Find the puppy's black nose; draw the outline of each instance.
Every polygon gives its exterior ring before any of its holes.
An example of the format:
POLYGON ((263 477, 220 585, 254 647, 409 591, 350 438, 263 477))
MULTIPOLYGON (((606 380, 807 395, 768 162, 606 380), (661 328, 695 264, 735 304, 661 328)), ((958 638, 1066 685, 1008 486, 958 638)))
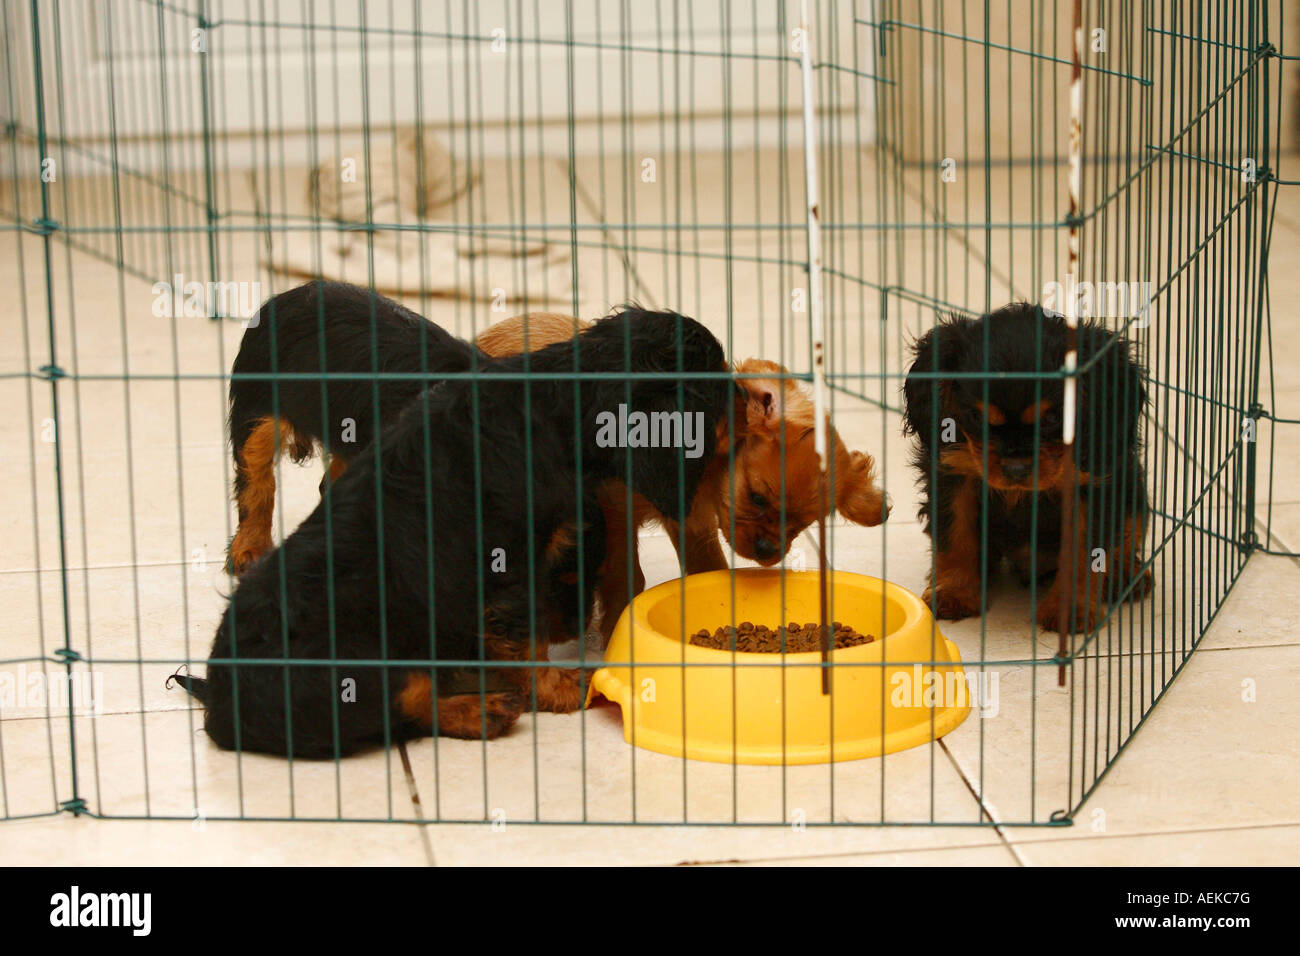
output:
POLYGON ((1002 459, 1001 469, 1005 477, 1012 480, 1021 480, 1030 476, 1033 464, 1032 459, 1002 459))
POLYGON ((759 537, 754 543, 755 555, 759 560, 768 560, 779 555, 778 547, 768 539, 759 537))

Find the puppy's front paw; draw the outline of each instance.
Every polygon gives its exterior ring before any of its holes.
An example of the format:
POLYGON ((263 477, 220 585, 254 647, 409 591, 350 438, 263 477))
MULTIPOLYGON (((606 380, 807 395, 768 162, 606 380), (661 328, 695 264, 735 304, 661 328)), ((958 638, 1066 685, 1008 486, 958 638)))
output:
POLYGON ((1076 599, 1071 613, 1070 603, 1062 598, 1054 586, 1044 597, 1038 606, 1037 617, 1040 628, 1046 631, 1059 632, 1064 624, 1071 623, 1070 633, 1088 633, 1097 626, 1103 616, 1102 609, 1096 601, 1076 599))
POLYGON ((849 456, 849 462, 836 496, 836 507, 839 512, 853 522, 867 526, 876 526, 886 520, 891 510, 891 504, 875 483, 874 462, 871 456, 859 451, 852 451, 849 456))
POLYGON ((230 542, 226 564, 226 573, 239 577, 260 557, 275 546, 269 534, 262 535, 239 531, 230 542))
POLYGON ((1143 569, 1127 596, 1126 601, 1139 601, 1155 591, 1155 582, 1154 575, 1151 569, 1143 569))
POLYGON ((558 713, 568 713, 581 709, 585 701, 587 686, 590 680, 590 675, 579 668, 540 667, 536 674, 537 706, 540 711, 548 711, 558 713))
POLYGON ((957 620, 967 617, 976 616, 981 612, 978 591, 956 585, 939 583, 932 588, 927 586, 922 596, 924 602, 931 607, 936 617, 940 619, 957 620))
POLYGON ((511 691, 487 693, 481 696, 468 694, 439 698, 438 703, 438 732, 445 736, 466 739, 494 739, 505 733, 525 710, 526 704, 522 696, 511 691))
POLYGON ((525 703, 519 695, 511 692, 493 692, 485 695, 483 709, 487 725, 487 739, 494 739, 507 731, 525 710, 525 703))

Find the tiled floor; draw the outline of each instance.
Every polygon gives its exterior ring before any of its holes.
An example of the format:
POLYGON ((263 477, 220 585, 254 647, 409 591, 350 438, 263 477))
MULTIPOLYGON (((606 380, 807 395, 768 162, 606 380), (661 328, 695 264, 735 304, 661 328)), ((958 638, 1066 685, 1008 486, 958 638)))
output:
MULTIPOLYGON (((1054 668, 1002 665, 997 714, 971 718, 941 742, 878 759, 809 767, 739 767, 683 761, 627 747, 616 707, 604 703, 580 715, 527 717, 513 733, 488 745, 441 739, 351 758, 337 766, 235 756, 210 747, 185 700, 162 686, 172 658, 202 658, 230 586, 219 565, 229 532, 221 384, 210 378, 166 379, 173 371, 212 376, 238 345, 238 324, 153 318, 150 284, 55 245, 55 326, 60 362, 84 375, 132 373, 131 385, 91 377, 60 385, 64 527, 54 492, 55 444, 42 440, 51 389, 19 377, 0 377, 0 395, 13 412, 0 425, 12 454, 0 462, 11 496, 0 582, 5 617, 0 660, 53 655, 68 632, 71 648, 101 662, 103 713, 67 724, 30 710, 0 714, 0 816, 44 814, 69 798, 75 791, 94 812, 123 817, 176 816, 181 821, 85 819, 64 814, 0 822, 0 863, 296 863, 821 863, 831 865, 1004 865, 1292 862, 1300 848, 1300 698, 1292 690, 1300 676, 1300 562, 1254 554, 1188 664, 1069 827, 824 827, 822 823, 1040 821, 1076 801, 1131 714, 1082 715, 1089 692, 1056 687, 1054 668), (231 815, 403 820, 401 824, 218 820, 231 815), (1070 733, 1103 725, 1111 731, 1102 741, 1070 733), (486 818, 497 823, 427 824, 421 820, 486 818), (791 825, 730 828, 729 821, 791 825), (61 539, 69 571, 59 575, 61 539)), ((800 268, 777 262, 737 262, 729 286, 720 268, 727 250, 760 259, 783 259, 772 234, 757 229, 731 237, 711 229, 688 240, 703 259, 643 252, 627 272, 620 249, 579 250, 580 307, 588 315, 629 296, 696 314, 730 340, 733 353, 806 361, 784 300, 803 279, 800 268)), ((847 443, 876 453, 896 510, 887 525, 872 530, 834 523, 833 563, 921 589, 929 562, 896 413, 839 397, 836 422, 847 443)), ((44 267, 39 239, 5 233, 0 280, 15 290, 0 337, 0 372, 17 372, 47 363, 44 267)), ((1300 272, 1300 189, 1282 190, 1273 244, 1273 334, 1277 414, 1300 417, 1300 393, 1284 387, 1300 369, 1290 290, 1300 272)), ((986 618, 943 627, 968 662, 1051 657, 1056 638, 1031 633, 1026 593, 1002 582, 986 618)), ((1202 620, 1202 591, 1228 583, 1226 552, 1171 547, 1163 577, 1198 582, 1127 610, 1174 644, 1202 620)), ((1273 547, 1300 550, 1300 479, 1289 425, 1260 432, 1263 461, 1273 463, 1273 547)), ((1138 669, 1158 692, 1173 657, 1104 641, 1094 648, 1092 692, 1138 669)), ((898 368, 902 331, 879 349, 875 298, 843 303, 837 316, 870 366, 898 368)), ((315 503, 317 471, 284 467, 283 526, 289 531, 315 503)), ((606 223, 594 198, 620 172, 619 160, 580 163, 581 222, 606 223)), ((931 271, 897 277, 935 291, 933 252, 961 264, 968 251, 928 238, 901 261, 931 271)), ((649 585, 676 576, 672 550, 663 534, 648 534, 642 548, 649 585)), ((719 162, 703 158, 697 220, 720 223, 719 162)), ((568 210, 568 170, 556 164, 539 188, 551 210, 568 210)), ((768 224, 797 216, 762 192, 747 221, 768 224)), ((766 181, 780 172, 775 157, 757 153, 752 165, 766 181)), ((637 235, 637 242, 675 250, 675 237, 637 235)), ((495 318, 485 307, 454 316, 477 325, 495 318)), ((459 328, 449 305, 438 305, 431 316, 459 328)), ((1025 291, 995 277, 994 298, 1025 291)), ((1212 523, 1218 513, 1211 499, 1192 516, 1212 523)), ((860 253, 874 262, 880 240, 867 237, 860 253)), ((242 249, 235 266, 254 268, 256 251, 242 249)), ((660 209, 642 201, 639 218, 656 222, 660 209)), ((1178 456, 1174 435, 1151 434, 1178 456)))

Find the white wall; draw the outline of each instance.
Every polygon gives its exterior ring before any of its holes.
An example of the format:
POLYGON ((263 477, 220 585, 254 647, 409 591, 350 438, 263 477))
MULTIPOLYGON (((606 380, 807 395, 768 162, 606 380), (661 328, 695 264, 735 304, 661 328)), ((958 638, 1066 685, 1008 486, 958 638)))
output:
MULTIPOLYGON (((610 147, 626 119, 652 137, 666 124, 692 124, 699 149, 721 147, 725 130, 734 148, 775 141, 780 125, 801 109, 797 64, 791 60, 790 33, 799 22, 798 0, 720 3, 685 0, 535 0, 503 0, 412 0, 390 4, 293 0, 176 0, 164 11, 138 0, 39 0, 47 130, 104 154, 115 130, 120 161, 144 170, 163 165, 162 137, 168 141, 167 166, 201 163, 204 124, 219 140, 218 162, 236 168, 256 154, 247 138, 282 141, 290 153, 306 153, 306 130, 330 144, 336 131, 415 124, 483 131, 475 148, 487 154, 534 149, 561 156, 569 149, 569 118, 573 117, 577 153, 610 147), (200 9, 214 25, 197 34, 200 9)), ((21 123, 35 127, 31 26, 28 5, 10 3, 5 13, 21 123)), ((813 33, 817 58, 852 65, 858 40, 859 69, 870 72, 870 30, 853 24, 853 3, 836 4, 838 49, 824 26, 813 33)), ((846 72, 822 70, 818 82, 838 84, 840 102, 871 104, 870 83, 846 72)), ((864 114, 862 127, 870 134, 875 127, 864 114)))

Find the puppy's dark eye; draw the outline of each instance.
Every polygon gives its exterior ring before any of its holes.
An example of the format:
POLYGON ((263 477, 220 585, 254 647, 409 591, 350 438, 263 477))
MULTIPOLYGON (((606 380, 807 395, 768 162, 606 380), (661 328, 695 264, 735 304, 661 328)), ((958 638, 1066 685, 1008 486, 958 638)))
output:
POLYGON ((768 499, 764 496, 756 492, 751 492, 749 497, 752 504, 757 508, 764 511, 769 505, 768 499))
POLYGON ((1041 429, 1053 429, 1059 427, 1062 422, 1060 413, 1055 409, 1048 409, 1043 412, 1039 419, 1041 429))

